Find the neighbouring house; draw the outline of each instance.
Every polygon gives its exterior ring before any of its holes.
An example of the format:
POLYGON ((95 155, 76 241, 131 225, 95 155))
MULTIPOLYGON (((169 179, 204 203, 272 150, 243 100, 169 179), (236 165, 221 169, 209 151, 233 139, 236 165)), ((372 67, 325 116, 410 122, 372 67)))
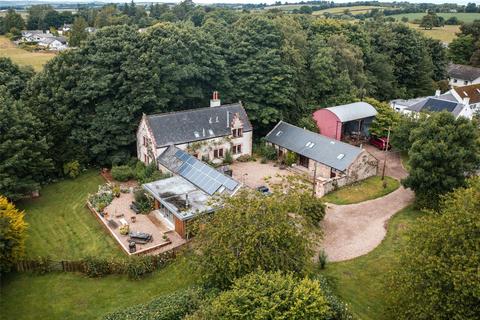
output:
POLYGON ((196 158, 217 163, 222 163, 228 151, 234 160, 242 155, 251 155, 252 149, 252 127, 245 110, 240 102, 235 104, 221 105, 216 91, 209 107, 176 112, 148 115, 143 115, 137 131, 137 155, 140 160, 147 164, 155 161, 171 144, 192 154, 196 158))
POLYGON ((368 136, 369 134, 368 130, 373 120, 377 113, 376 109, 370 104, 363 102, 355 102, 355 103, 320 109, 313 113, 313 117, 321 134, 336 140, 341 140, 346 137, 351 135, 362 136, 368 136))
POLYGON ((26 30, 22 32, 22 37, 20 42, 27 43, 33 43, 48 50, 59 51, 67 49, 68 47, 66 38, 61 36, 56 36, 48 31, 45 32, 41 30, 26 30))
POLYGON ((478 68, 466 65, 454 64, 449 64, 447 68, 447 72, 449 83, 449 85, 454 86, 462 86, 480 83, 480 68, 478 68))
POLYGON ((155 215, 159 219, 183 238, 187 239, 191 236, 189 230, 189 224, 193 219, 199 215, 213 212, 215 208, 212 197, 221 195, 224 196, 233 196, 241 186, 239 182, 228 176, 216 170, 200 160, 175 146, 171 145, 157 158, 158 162, 163 170, 167 170, 173 174, 173 177, 160 180, 145 184, 142 186, 155 200, 155 215))
POLYGON ((398 112, 404 114, 417 114, 421 112, 439 112, 446 111, 452 113, 456 118, 463 117, 470 119, 472 119, 474 114, 480 110, 480 84, 467 86, 455 87, 442 95, 439 89, 437 90, 434 96, 431 96, 407 100, 399 99, 390 101, 390 105, 398 112))
POLYGON ((378 162, 375 158, 362 148, 356 147, 324 135, 315 133, 295 126, 285 122, 281 121, 267 134, 266 139, 267 143, 275 147, 279 159, 284 159, 289 152, 293 152, 297 158, 297 162, 295 168, 311 176, 314 180, 316 184, 316 192, 317 196, 321 196, 339 187, 376 175, 377 171, 378 162))

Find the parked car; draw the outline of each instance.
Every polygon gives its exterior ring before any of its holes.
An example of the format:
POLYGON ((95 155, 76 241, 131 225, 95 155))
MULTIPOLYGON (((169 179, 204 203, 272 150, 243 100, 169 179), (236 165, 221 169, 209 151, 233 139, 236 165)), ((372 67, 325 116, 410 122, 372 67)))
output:
POLYGON ((258 191, 265 195, 270 195, 271 193, 268 187, 264 186, 259 186, 261 187, 257 187, 257 191, 258 191))
MULTIPOLYGON (((387 138, 383 137, 382 138, 374 137, 372 136, 369 141, 371 145, 372 145, 376 147, 381 150, 385 150, 386 149, 385 147, 387 144, 387 138)), ((391 145, 389 142, 388 145, 387 150, 391 149, 391 145)))

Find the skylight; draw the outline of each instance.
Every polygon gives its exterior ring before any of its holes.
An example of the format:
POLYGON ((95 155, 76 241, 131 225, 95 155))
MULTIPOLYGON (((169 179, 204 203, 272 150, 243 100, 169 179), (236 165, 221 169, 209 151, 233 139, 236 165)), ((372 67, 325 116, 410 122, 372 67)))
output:
POLYGON ((343 159, 345 155, 343 154, 339 154, 337 157, 338 161, 339 160, 343 159))
POLYGON ((214 135, 214 133, 212 129, 208 129, 209 135, 212 136, 214 135))
POLYGON ((194 130, 194 135, 197 139, 198 138, 200 137, 199 132, 195 131, 194 130))
POLYGON ((308 148, 312 148, 315 144, 314 143, 309 141, 310 142, 307 142, 305 146, 308 148))
POLYGON ((281 130, 277 132, 276 135, 276 136, 280 136, 283 132, 281 130))

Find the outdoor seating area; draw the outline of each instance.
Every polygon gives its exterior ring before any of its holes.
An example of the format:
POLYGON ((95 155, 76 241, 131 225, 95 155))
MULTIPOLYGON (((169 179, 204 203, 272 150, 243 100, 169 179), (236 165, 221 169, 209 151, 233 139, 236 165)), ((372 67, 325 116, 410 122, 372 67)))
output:
MULTIPOLYGON (((163 222, 157 218, 153 212, 146 214, 140 213, 139 207, 135 204, 133 190, 129 189, 124 189, 117 196, 113 196, 110 203, 102 209, 89 202, 89 207, 95 214, 100 221, 120 245, 125 252, 129 254, 140 254, 138 253, 158 254, 167 251, 184 244, 186 242, 179 235, 163 222)), ((101 192, 108 192, 103 188, 101 192)))

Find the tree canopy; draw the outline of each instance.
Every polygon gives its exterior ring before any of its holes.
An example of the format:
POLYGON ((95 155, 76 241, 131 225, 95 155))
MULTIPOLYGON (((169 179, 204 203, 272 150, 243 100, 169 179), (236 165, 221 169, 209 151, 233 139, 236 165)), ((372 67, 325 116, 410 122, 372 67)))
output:
POLYGON ((478 130, 473 122, 463 117, 457 119, 450 113, 446 112, 434 113, 418 127, 412 130, 409 139, 412 145, 408 153, 409 155, 410 175, 403 182, 405 186, 410 188, 415 192, 417 204, 421 207, 437 208, 440 196, 451 191, 456 188, 464 186, 466 177, 480 168, 480 141, 478 130))
POLYGON ((480 181, 478 177, 469 181, 466 187, 455 190, 444 198, 438 214, 430 213, 425 216, 408 231, 407 244, 402 252, 398 266, 395 270, 390 285, 390 299, 389 303, 391 315, 396 319, 478 319, 480 315, 480 302, 478 292, 480 292, 480 279, 478 273, 478 267, 480 263, 480 256, 478 252, 478 245, 480 241, 480 181))

